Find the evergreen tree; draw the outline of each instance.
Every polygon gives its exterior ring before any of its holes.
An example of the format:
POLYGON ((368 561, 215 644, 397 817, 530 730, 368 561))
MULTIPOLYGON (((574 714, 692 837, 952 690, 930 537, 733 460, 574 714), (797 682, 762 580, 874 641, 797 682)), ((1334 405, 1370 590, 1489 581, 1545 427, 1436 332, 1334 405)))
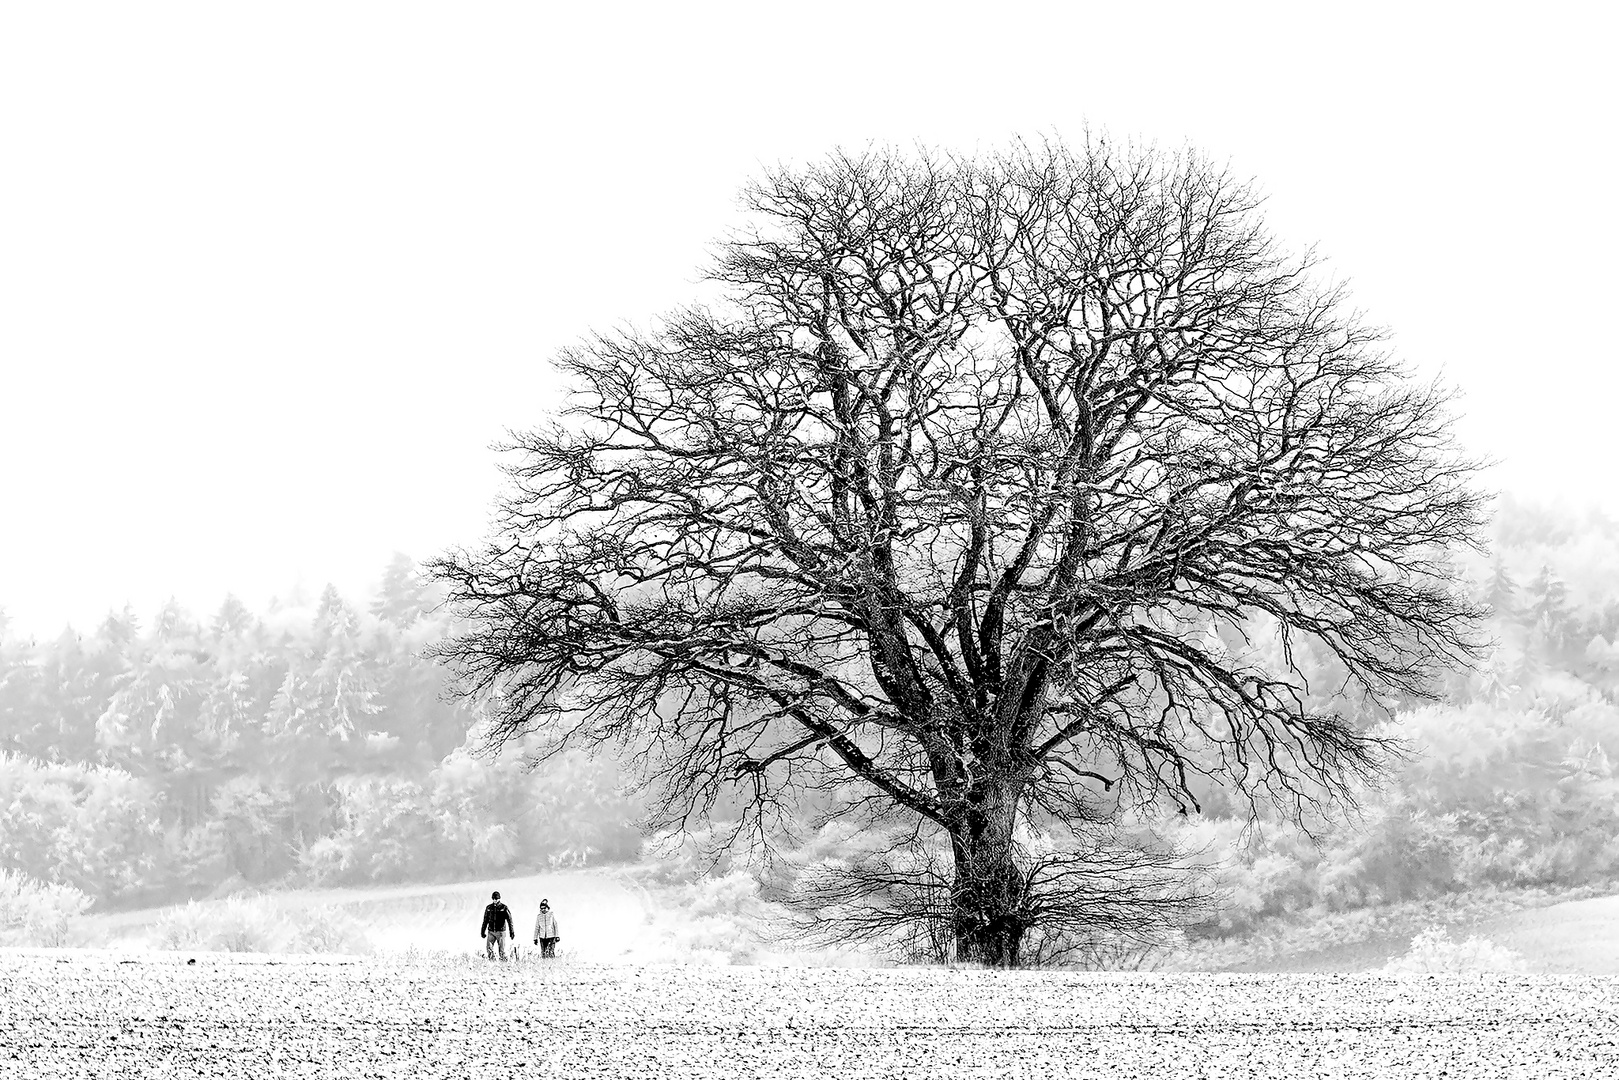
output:
POLYGON ((54 639, 36 647, 37 686, 34 706, 51 728, 54 751, 43 756, 45 760, 68 762, 91 762, 98 758, 96 723, 105 706, 105 696, 108 691, 101 667, 107 660, 102 657, 100 663, 88 654, 78 634, 68 627, 54 639))
POLYGON ((98 682, 105 687, 102 710, 96 718, 95 737, 99 757, 105 761, 126 761, 133 738, 129 725, 133 719, 130 710, 112 708, 116 694, 131 682, 135 666, 134 656, 139 638, 138 618, 127 603, 120 613, 110 612, 93 637, 90 651, 98 682))
POLYGON ((1491 575, 1486 587, 1484 598, 1494 617, 1499 620, 1510 620, 1516 616, 1518 587, 1499 556, 1494 561, 1491 575))
POLYGON ((342 742, 364 736, 369 720, 380 711, 373 675, 361 642, 359 618, 343 600, 334 586, 328 585, 322 595, 314 626, 314 668, 310 682, 310 691, 319 714, 318 722, 323 733, 342 742))
POLYGON ((432 588, 422 577, 414 560, 402 553, 395 553, 384 570, 379 590, 370 607, 371 615, 402 628, 410 627, 428 611, 436 602, 432 588))
POLYGON ((1559 650, 1567 639, 1570 617, 1566 584, 1552 571, 1549 565, 1542 565, 1541 570, 1528 589, 1528 604, 1525 611, 1532 627, 1549 649, 1559 650))
POLYGON ((124 642, 125 669, 115 680, 116 686, 98 723, 98 734, 103 746, 114 759, 138 772, 188 772, 195 754, 194 737, 198 707, 204 695, 205 682, 200 675, 196 628, 173 599, 161 608, 151 634, 145 638, 133 637, 124 642))
POLYGON ((210 681, 199 710, 198 738, 216 757, 230 753, 251 729, 262 710, 256 694, 251 672, 256 621, 244 604, 233 595, 228 595, 213 618, 207 636, 210 681))
POLYGON ((1619 639, 1619 600, 1613 600, 1604 605, 1597 619, 1597 632, 1611 641, 1619 639))
POLYGON ((295 665, 289 667, 268 708, 264 726, 266 735, 279 744, 301 737, 307 731, 310 713, 307 689, 295 665))
POLYGON ((31 661, 29 650, 6 635, 8 620, 4 610, 0 608, 0 754, 26 754, 49 759, 53 757, 51 734, 46 713, 41 707, 38 668, 31 661))
POLYGON ((227 595, 210 623, 210 640, 217 645, 221 643, 239 639, 248 634, 256 625, 256 620, 244 603, 232 593, 227 595))

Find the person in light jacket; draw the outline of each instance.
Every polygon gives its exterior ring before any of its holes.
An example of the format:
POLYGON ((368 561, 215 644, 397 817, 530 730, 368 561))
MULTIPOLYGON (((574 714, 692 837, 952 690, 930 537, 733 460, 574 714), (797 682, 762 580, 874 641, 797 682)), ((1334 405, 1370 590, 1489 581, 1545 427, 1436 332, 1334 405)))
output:
POLYGON ((534 933, 534 942, 541 946, 541 958, 554 958, 556 943, 560 936, 558 922, 549 905, 548 899, 542 899, 536 921, 534 933))
POLYGON ((507 960, 506 940, 508 931, 515 940, 515 922, 508 907, 500 899, 500 892, 495 890, 492 894, 492 902, 486 906, 480 932, 486 943, 486 956, 491 960, 495 959, 497 945, 501 961, 507 960))

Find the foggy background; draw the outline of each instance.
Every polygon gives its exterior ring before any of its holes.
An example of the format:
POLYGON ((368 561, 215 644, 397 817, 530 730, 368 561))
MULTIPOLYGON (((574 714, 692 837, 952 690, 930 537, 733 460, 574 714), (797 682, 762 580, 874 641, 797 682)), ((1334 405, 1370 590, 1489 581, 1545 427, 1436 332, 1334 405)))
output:
POLYGON ((498 478, 488 444, 558 401, 546 358, 592 329, 643 319, 693 297, 708 245, 737 220, 734 192, 763 166, 883 139, 970 151, 1021 134, 1078 137, 1087 122, 1120 137, 1196 146, 1269 192, 1267 223, 1294 250, 1314 244, 1404 358, 1460 386, 1463 442, 1502 463, 1486 482, 1511 490, 1617 508, 1608 472, 1615 347, 1592 323, 1614 293, 1612 16, 1604 5, 1379 5, 1303 10, 1296 5, 1069 5, 829 4, 777 10, 748 5, 294 4, 263 6, 158 3, 7 5, 0 24, 0 596, 16 633, 88 627, 127 602, 148 615, 169 598, 210 610, 230 591, 257 605, 290 588, 364 590, 395 550, 420 558, 481 536, 498 478))
MULTIPOLYGON (((1489 557, 1464 566, 1476 597, 1496 605, 1492 660, 1452 679, 1449 705, 1405 716, 1394 733, 1426 747, 1359 823, 1317 848, 1284 828, 1227 871, 1237 901, 1208 935, 1239 934, 1292 911, 1343 911, 1493 888, 1595 888, 1619 875, 1611 746, 1619 720, 1619 492, 1612 480, 1615 347, 1601 320, 1619 287, 1614 261, 1612 15, 1597 5, 1354 6, 1336 14, 1284 5, 1037 5, 593 6, 589 11, 489 4, 57 5, 0 9, 0 808, 0 863, 118 909, 288 882, 332 887, 556 870, 640 857, 611 764, 570 760, 533 774, 458 752, 473 715, 442 697, 442 674, 419 654, 445 627, 416 562, 482 536, 500 479, 490 444, 562 403, 546 358, 593 330, 638 321, 699 296, 708 246, 738 220, 735 191, 763 167, 884 140, 968 152, 1047 133, 1078 142, 1087 123, 1117 138, 1198 148, 1267 191, 1266 225, 1292 251, 1314 246, 1402 358, 1459 388, 1460 441, 1498 463, 1482 480, 1505 493, 1489 557)), ((758 898, 722 867, 723 898, 697 897, 728 917, 758 898)), ((1237 843, 1241 820, 1214 807, 1195 840, 1237 843)), ((663 880, 691 882, 696 863, 681 855, 663 880)))

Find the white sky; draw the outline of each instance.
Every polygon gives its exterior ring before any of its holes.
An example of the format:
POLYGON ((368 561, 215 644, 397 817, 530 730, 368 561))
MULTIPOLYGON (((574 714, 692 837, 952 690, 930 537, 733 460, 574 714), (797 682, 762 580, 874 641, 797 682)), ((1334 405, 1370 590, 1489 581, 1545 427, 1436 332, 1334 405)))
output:
POLYGON ((1465 442, 1504 461, 1490 482, 1523 493, 1619 507, 1611 436, 1616 352, 1609 318, 1616 294, 1614 5, 1330 5, 1011 4, 575 5, 444 3, 50 3, 0 5, 0 603, 25 633, 88 627, 128 600, 146 617, 169 595, 204 613, 231 590, 255 606, 295 583, 363 589, 395 549, 421 557, 481 537, 498 479, 489 445, 507 426, 529 426, 558 398, 545 358, 593 328, 646 317, 688 298, 710 242, 735 220, 734 192, 759 166, 880 139, 971 149, 1021 133, 1079 136, 1086 120, 1112 134, 1201 147, 1268 191, 1271 228, 1297 248, 1314 243, 1407 359, 1462 386, 1465 442))

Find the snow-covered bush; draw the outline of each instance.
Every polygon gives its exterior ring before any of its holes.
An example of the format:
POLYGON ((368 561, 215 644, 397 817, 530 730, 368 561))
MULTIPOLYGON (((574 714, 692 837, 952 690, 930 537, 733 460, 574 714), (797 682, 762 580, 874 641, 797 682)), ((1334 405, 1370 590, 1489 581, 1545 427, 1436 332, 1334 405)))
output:
POLYGON ((168 910, 157 923, 150 941, 155 948, 171 950, 207 950, 264 953, 296 952, 370 955, 376 947, 358 918, 336 905, 285 910, 269 897, 233 896, 222 901, 192 902, 168 910))
POLYGON ((1407 953, 1384 966, 1381 970, 1387 973, 1472 973, 1522 970, 1522 959, 1517 953, 1497 945, 1482 937, 1473 936, 1462 942, 1453 941, 1444 927, 1434 927, 1415 936, 1407 953))
POLYGON ((19 946, 57 947, 73 943, 71 921, 84 913, 93 901, 81 891, 70 886, 41 882, 19 872, 0 868, 0 944, 19 946))
POLYGON ((138 892, 153 876, 164 841, 155 809, 158 799, 153 783, 115 768, 76 763, 48 763, 0 753, 0 863, 40 881, 69 885, 95 898, 110 899, 138 892))
POLYGON ((301 910, 288 916, 293 929, 288 948, 297 952, 352 954, 370 954, 374 947, 362 924, 355 916, 341 908, 333 906, 321 906, 301 910))
POLYGON ((235 952, 276 952, 288 935, 282 919, 275 907, 267 900, 245 897, 232 897, 219 904, 210 905, 207 942, 214 949, 235 952))
POLYGON ((154 929, 153 943, 157 948, 169 950, 181 950, 205 947, 211 928, 211 910, 193 900, 183 905, 172 908, 159 919, 154 929))

